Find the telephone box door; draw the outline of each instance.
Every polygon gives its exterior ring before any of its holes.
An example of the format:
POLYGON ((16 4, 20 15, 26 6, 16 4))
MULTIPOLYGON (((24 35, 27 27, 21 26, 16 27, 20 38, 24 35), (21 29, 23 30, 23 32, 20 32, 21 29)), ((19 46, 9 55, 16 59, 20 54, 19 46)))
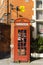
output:
POLYGON ((15 27, 14 30, 15 31, 14 34, 14 61, 26 61, 30 60, 30 28, 28 27, 22 26, 24 27, 15 27))

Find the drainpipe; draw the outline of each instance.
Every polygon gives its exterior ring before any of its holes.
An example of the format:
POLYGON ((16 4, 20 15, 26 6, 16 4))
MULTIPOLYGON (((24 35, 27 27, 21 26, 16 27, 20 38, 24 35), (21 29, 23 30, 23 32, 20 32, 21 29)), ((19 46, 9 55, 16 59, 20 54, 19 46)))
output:
POLYGON ((7 0, 7 25, 9 22, 9 0, 7 0))

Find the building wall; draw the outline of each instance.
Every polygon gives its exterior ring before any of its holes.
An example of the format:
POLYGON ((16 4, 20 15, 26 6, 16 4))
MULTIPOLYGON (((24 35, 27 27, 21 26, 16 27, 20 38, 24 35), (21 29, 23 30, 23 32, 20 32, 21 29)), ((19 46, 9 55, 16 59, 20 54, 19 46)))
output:
POLYGON ((7 0, 0 0, 0 22, 3 23, 7 23, 7 20, 3 20, 3 19, 8 17, 5 16, 5 13, 7 13, 7 0))
MULTIPOLYGON (((34 7, 34 2, 32 0, 29 0, 26 2, 26 0, 9 0, 9 5, 10 5, 10 3, 13 4, 14 8, 16 8, 17 6, 25 6, 25 11, 24 12, 21 12, 20 11, 18 12, 18 17, 20 17, 19 15, 21 15, 23 17, 27 18, 31 20, 32 19, 32 16, 34 13, 32 9, 34 7)), ((1 8, 0 8, 0 18, 2 18, 3 15, 4 13, 7 13, 7 6, 8 4, 7 4, 7 0, 4 0, 4 1, 2 0, 0 1, 1 4, 0 4, 1 8), (2 5, 2 6, 1 5, 2 5)), ((11 10, 11 8, 9 7, 9 13, 11 13, 11 17, 12 19, 16 19, 17 18, 17 11, 16 10, 11 10), (10 12, 10 11, 12 11, 10 12)), ((6 22, 6 21, 3 21, 6 22)))
POLYGON ((32 19, 36 22, 32 23, 32 25, 34 28, 33 34, 33 38, 36 39, 37 37, 37 30, 36 19, 36 0, 33 0, 34 4, 34 6, 32 10, 34 11, 34 16, 33 14, 32 19))
MULTIPOLYGON (((18 17, 21 17, 19 15, 21 15, 23 17, 27 18, 31 20, 32 19, 32 16, 34 13, 32 9, 34 7, 34 2, 32 0, 29 0, 26 2, 26 0, 9 0, 9 6, 10 4, 13 4, 14 8, 16 8, 17 6, 25 6, 25 11, 24 12, 20 12, 20 11, 18 12, 18 17)), ((7 5, 8 5, 7 0, 2 0, 0 1, 1 4, 0 4, 1 8, 0 8, 0 18, 2 18, 3 15, 4 15, 4 13, 7 13, 7 5), (3 1, 5 1, 3 2, 3 1), (1 5, 2 4, 2 6, 1 5)), ((17 11, 16 10, 11 10, 11 8, 9 7, 9 13, 11 13, 11 19, 16 19, 17 18, 17 11)), ((2 23, 6 23, 7 21, 1 21, 2 23)), ((3 17, 3 18, 5 18, 3 17)))
MULTIPOLYGON (((18 14, 18 18, 20 14, 21 16, 27 18, 31 20, 32 18, 33 13, 34 15, 34 11, 32 9, 34 6, 34 2, 32 0, 28 0, 28 2, 25 1, 27 0, 10 0, 10 3, 13 4, 14 8, 16 8, 18 6, 25 6, 25 11, 24 12, 20 12, 19 10, 18 14)), ((15 19, 17 18, 17 14, 16 10, 10 12, 12 12, 11 16, 12 14, 12 17, 10 18, 15 19)))
POLYGON ((0 0, 0 19, 2 17, 4 13, 7 13, 7 0, 3 1, 4 0, 0 0))

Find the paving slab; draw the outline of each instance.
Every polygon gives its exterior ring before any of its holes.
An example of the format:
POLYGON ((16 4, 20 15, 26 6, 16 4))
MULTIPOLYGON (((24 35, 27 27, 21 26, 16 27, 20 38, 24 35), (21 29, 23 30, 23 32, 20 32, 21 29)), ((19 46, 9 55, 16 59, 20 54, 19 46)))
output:
POLYGON ((30 62, 26 62, 22 63, 24 62, 19 63, 15 63, 10 59, 12 58, 9 58, 5 59, 0 59, 0 65, 43 65, 43 59, 39 59, 32 61, 29 63, 30 62))

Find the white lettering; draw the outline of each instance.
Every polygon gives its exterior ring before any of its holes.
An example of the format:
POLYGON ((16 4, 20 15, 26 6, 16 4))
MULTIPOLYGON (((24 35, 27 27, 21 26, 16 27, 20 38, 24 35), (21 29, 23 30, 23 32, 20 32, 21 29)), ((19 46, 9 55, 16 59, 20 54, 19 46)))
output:
POLYGON ((16 23, 17 26, 28 26, 28 23, 16 23))

